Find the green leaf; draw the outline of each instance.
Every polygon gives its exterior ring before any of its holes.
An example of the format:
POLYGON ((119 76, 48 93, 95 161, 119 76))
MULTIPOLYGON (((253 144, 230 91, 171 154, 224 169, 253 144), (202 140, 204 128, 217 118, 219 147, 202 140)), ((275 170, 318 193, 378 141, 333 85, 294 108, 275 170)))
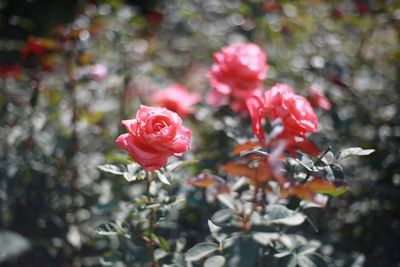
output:
POLYGON ((277 233, 267 233, 257 232, 259 233, 254 233, 253 236, 252 236, 255 241, 265 246, 270 244, 272 240, 275 240, 279 238, 279 234, 277 233))
POLYGON ((351 147, 341 151, 337 156, 337 159, 338 161, 346 158, 358 156, 363 156, 368 155, 374 152, 376 150, 372 149, 363 149, 359 147, 351 147))
POLYGON ((218 233, 220 232, 222 228, 216 225, 210 220, 208 220, 208 225, 213 238, 217 240, 218 242, 222 242, 224 240, 228 237, 228 235, 224 233, 218 233))
POLYGON ((308 221, 314 230, 315 232, 319 232, 318 225, 317 221, 316 220, 312 214, 311 215, 309 211, 306 210, 302 212, 306 215, 307 222, 308 221))
POLYGON ((106 165, 102 165, 98 166, 99 169, 107 173, 109 173, 117 175, 123 175, 123 174, 126 170, 126 169, 123 165, 119 164, 118 165, 108 164, 104 164, 106 165))
POLYGON ((161 248, 167 252, 171 251, 170 250, 170 246, 167 240, 164 238, 160 236, 159 239, 159 244, 161 248))
POLYGON ((268 207, 268 213, 266 216, 267 220, 268 220, 272 223, 283 224, 291 226, 298 225, 304 222, 305 218, 306 217, 302 214, 289 209, 282 205, 272 205, 268 207))
POLYGON ((211 233, 215 233, 221 230, 221 227, 220 227, 216 225, 210 220, 208 220, 208 223, 209 229, 211 233))
POLYGON ((328 264, 319 254, 315 253, 310 253, 312 254, 302 255, 298 255, 297 258, 297 262, 299 266, 304 267, 326 267, 330 266, 328 264))
POLYGON ((118 235, 119 229, 119 227, 114 223, 110 222, 106 222, 98 226, 96 229, 97 234, 104 236, 109 236, 118 235))
POLYGON ((219 248, 217 244, 209 242, 205 242, 196 245, 187 251, 185 255, 185 260, 188 261, 197 261, 201 259, 218 250, 218 248, 219 248))
POLYGON ((171 184, 167 177, 159 171, 158 170, 156 171, 155 172, 158 178, 162 183, 167 185, 171 185, 171 184))
POLYGON ((224 257, 220 255, 216 255, 209 258, 205 261, 203 266, 206 267, 223 267, 226 261, 224 257))
POLYGON ((169 164, 166 168, 169 172, 175 171, 176 169, 181 168, 192 165, 196 164, 200 161, 196 160, 190 160, 186 161, 180 161, 169 164))
POLYGON ((154 250, 154 256, 156 260, 159 260, 167 256, 168 256, 168 254, 165 250, 158 248, 154 250))
POLYGON ((318 193, 325 194, 329 195, 334 196, 336 197, 341 195, 347 191, 348 191, 348 187, 338 187, 334 190, 322 190, 318 191, 318 193))
POLYGON ((312 245, 307 244, 303 244, 298 247, 297 248, 296 250, 297 254, 302 255, 306 255, 314 253, 317 249, 317 247, 312 245))
POLYGON ((221 202, 229 208, 233 210, 237 209, 236 208, 235 205, 235 201, 233 197, 229 194, 227 193, 223 193, 225 194, 220 194, 217 196, 220 202, 221 202))
POLYGON ((284 258, 284 259, 281 266, 284 267, 296 267, 298 262, 297 261, 297 257, 295 255, 291 255, 289 256, 284 258))
POLYGON ((140 165, 139 165, 135 163, 132 163, 125 166, 121 164, 113 165, 115 164, 110 164, 102 165, 98 166, 99 169, 107 173, 113 174, 116 175, 121 175, 129 182, 133 181, 138 180, 138 177, 137 172, 141 169, 140 165))
POLYGON ((222 223, 228 220, 232 217, 233 213, 234 212, 230 209, 222 209, 214 213, 212 217, 211 216, 211 221, 217 224, 222 223))
POLYGON ((128 182, 138 180, 137 172, 139 171, 141 167, 137 164, 133 163, 135 164, 129 164, 126 166, 126 170, 123 174, 124 177, 128 182))
POLYGON ((1 262, 9 258, 12 258, 17 256, 29 249, 30 245, 29 241, 25 238, 19 234, 14 232, 8 231, 0 231, 0 262, 1 262))

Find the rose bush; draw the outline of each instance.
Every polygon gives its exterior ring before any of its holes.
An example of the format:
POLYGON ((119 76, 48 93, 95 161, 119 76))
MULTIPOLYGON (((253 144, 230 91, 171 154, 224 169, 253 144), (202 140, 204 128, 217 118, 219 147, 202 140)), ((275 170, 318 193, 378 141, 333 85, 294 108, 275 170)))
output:
POLYGON ((151 97, 151 101, 154 106, 164 107, 172 111, 177 113, 179 116, 183 117, 187 116, 191 114, 195 111, 192 106, 200 101, 200 97, 198 94, 189 92, 188 89, 179 84, 173 84, 166 88, 155 93, 151 97))
POLYGON ((119 136, 115 142, 118 146, 126 150, 135 161, 142 166, 145 170, 150 171, 158 170, 167 164, 168 156, 181 156, 183 152, 190 148, 191 131, 183 126, 181 118, 175 113, 165 108, 155 107, 150 107, 141 105, 136 115, 136 119, 128 120, 123 120, 122 123, 126 128, 128 132, 119 136))
POLYGON ((266 62, 267 56, 258 45, 251 43, 246 44, 235 44, 225 47, 219 52, 214 53, 214 62, 208 74, 212 91, 207 98, 208 103, 212 105, 217 106, 224 104, 230 99, 231 108, 235 111, 246 111, 245 99, 251 96, 255 90, 262 88, 262 84, 266 77, 268 66, 266 62))

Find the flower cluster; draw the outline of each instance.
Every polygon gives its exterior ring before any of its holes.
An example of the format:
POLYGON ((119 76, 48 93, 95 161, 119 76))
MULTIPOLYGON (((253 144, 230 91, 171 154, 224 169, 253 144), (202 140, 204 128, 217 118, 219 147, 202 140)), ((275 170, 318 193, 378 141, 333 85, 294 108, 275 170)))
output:
MULTIPOLYGON (((263 122, 267 117, 271 122, 279 120, 283 126, 274 136, 274 140, 284 140, 287 150, 294 155, 294 151, 300 150, 312 155, 318 154, 318 148, 306 139, 306 134, 316 132, 318 125, 318 120, 310 103, 305 97, 295 94, 292 88, 284 84, 277 84, 268 90, 263 92, 263 82, 266 78, 268 67, 266 62, 267 56, 258 45, 252 43, 248 44, 236 44, 225 47, 219 52, 214 54, 214 63, 208 73, 213 91, 206 97, 209 104, 220 105, 229 101, 233 111, 248 112, 251 118, 253 132, 263 144, 267 145, 263 126, 263 122)), ((136 119, 122 121, 129 133, 121 135, 117 140, 117 144, 122 148, 127 150, 134 160, 147 170, 157 170, 165 165, 169 156, 173 155, 178 156, 188 149, 191 134, 190 130, 184 128, 180 117, 188 116, 194 112, 193 105, 199 102, 200 98, 197 94, 189 92, 186 88, 178 84, 174 84, 151 95, 151 105, 164 108, 154 108, 141 106, 136 119)))

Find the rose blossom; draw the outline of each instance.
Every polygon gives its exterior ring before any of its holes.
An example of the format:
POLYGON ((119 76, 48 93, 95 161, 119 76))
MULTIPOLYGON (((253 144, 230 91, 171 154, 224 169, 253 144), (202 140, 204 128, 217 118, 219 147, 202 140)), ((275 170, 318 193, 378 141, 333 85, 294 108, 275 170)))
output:
POLYGON ((284 128, 282 132, 277 135, 275 139, 283 139, 287 141, 287 149, 296 149, 307 150, 304 152, 312 152, 309 154, 315 154, 317 150, 305 137, 306 132, 307 133, 315 132, 317 130, 318 120, 310 104, 307 99, 299 95, 296 95, 290 87, 284 84, 277 84, 263 94, 258 91, 246 100, 246 104, 251 118, 253 132, 261 141, 265 140, 262 123, 265 116, 273 121, 279 118, 282 122, 284 128), (297 143, 296 139, 303 139, 297 143))
POLYGON ((267 56, 258 45, 251 43, 247 44, 235 44, 225 47, 219 52, 214 53, 214 63, 208 73, 210 80, 212 91, 207 98, 209 104, 217 106, 226 103, 230 96, 231 108, 235 111, 246 111, 245 100, 252 95, 255 90, 262 88, 262 84, 265 79, 268 68, 266 61, 267 56))
POLYGON ((284 84, 276 84, 269 90, 265 92, 265 106, 267 114, 271 121, 280 118, 286 130, 298 136, 303 136, 307 133, 317 131, 318 120, 308 100, 302 96, 294 94, 293 89, 284 84))
POLYGON ((157 106, 164 107, 170 110, 175 112, 182 117, 192 114, 195 110, 191 106, 198 103, 200 100, 199 94, 189 92, 186 88, 178 84, 174 84, 170 86, 153 94, 151 97, 152 105, 157 106))
POLYGON ((128 132, 119 136, 116 141, 117 145, 128 152, 132 158, 146 170, 151 171, 158 170, 167 164, 168 156, 175 156, 180 157, 190 146, 191 131, 183 126, 181 118, 176 113, 160 107, 150 107, 142 105, 136 115, 136 119, 124 120, 122 122, 128 132))

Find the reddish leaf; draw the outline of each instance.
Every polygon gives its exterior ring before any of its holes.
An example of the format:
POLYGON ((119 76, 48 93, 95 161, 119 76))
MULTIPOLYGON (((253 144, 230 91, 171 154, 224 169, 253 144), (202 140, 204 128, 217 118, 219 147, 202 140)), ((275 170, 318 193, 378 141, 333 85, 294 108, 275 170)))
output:
POLYGON ((249 167, 247 163, 234 162, 230 162, 226 164, 222 168, 225 173, 231 176, 244 176, 251 179, 255 179, 256 177, 256 170, 249 167))
POLYGON ((198 187, 208 187, 212 185, 217 184, 225 183, 225 181, 221 178, 220 177, 205 173, 203 173, 199 175, 186 180, 186 183, 198 187))
POLYGON ((335 188, 337 187, 328 181, 321 178, 316 178, 311 181, 306 183, 304 186, 305 187, 314 192, 329 191, 337 189, 335 188))
POLYGON ((237 145, 233 150, 233 154, 236 155, 237 155, 245 151, 249 151, 254 150, 254 149, 263 147, 263 143, 259 141, 249 141, 242 144, 237 145))

